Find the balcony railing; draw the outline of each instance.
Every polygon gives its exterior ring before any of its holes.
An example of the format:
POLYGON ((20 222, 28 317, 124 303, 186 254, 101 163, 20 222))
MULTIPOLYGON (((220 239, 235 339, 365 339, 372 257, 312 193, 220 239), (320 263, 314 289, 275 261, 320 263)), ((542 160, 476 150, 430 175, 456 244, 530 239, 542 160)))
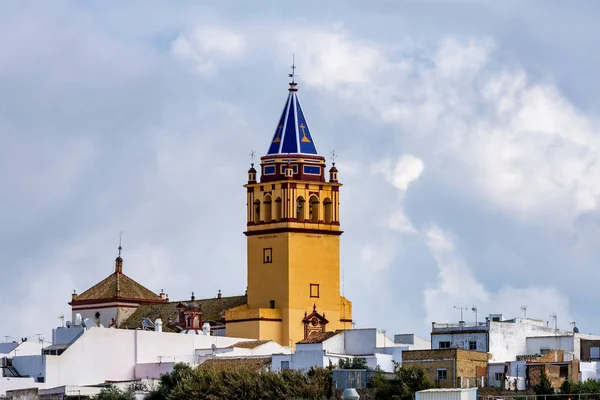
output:
POLYGON ((455 330, 486 330, 490 327, 487 322, 470 322, 448 323, 438 323, 432 322, 432 330, 442 330, 446 331, 455 330))

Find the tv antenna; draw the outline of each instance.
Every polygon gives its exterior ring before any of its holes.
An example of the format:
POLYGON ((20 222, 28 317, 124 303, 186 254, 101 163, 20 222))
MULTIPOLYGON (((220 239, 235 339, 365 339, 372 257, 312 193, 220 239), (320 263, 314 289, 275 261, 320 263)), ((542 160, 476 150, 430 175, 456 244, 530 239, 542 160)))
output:
POLYGON ((338 156, 335 151, 336 150, 331 150, 330 153, 330 158, 332 162, 332 166, 335 166, 335 160, 336 160, 338 156))
POLYGON ((476 326, 478 322, 477 313, 478 310, 476 306, 474 305, 471 309, 471 311, 475 313, 475 320, 476 326))
POLYGON ((61 320, 61 327, 64 327, 64 314, 62 314, 58 316, 57 319, 61 320))
POLYGON ((557 327, 557 314, 555 313, 553 313, 549 316, 554 320, 555 330, 559 329, 557 327))
POLYGON ((464 321, 463 316, 463 311, 468 309, 468 307, 466 307, 454 306, 455 309, 460 309, 461 317, 460 321, 464 321))
POLYGON ((524 319, 527 319, 527 307, 526 305, 522 305, 520 308, 522 312, 523 310, 524 319))

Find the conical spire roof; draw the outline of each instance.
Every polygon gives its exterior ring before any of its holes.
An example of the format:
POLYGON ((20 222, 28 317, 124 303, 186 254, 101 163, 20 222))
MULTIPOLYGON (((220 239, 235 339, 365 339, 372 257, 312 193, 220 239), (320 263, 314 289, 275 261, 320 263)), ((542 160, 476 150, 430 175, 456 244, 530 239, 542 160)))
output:
POLYGON ((318 155, 316 148, 297 96, 297 91, 296 84, 293 80, 290 84, 289 93, 285 106, 268 150, 267 155, 294 154, 318 155))

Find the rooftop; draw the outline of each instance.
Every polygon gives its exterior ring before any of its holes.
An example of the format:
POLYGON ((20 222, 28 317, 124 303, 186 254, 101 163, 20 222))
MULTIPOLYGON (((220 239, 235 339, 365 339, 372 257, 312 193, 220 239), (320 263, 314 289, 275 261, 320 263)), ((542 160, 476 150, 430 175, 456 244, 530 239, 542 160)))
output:
POLYGON ((256 370, 261 370, 270 366, 272 359, 271 357, 245 357, 241 358, 225 357, 220 357, 207 360, 198 367, 204 369, 227 370, 241 368, 246 368, 256 370))
POLYGON ((288 97, 271 143, 270 143, 267 155, 296 154, 318 155, 316 148, 297 96, 297 84, 293 80, 290 85, 288 97))
POLYGON ((296 343, 299 344, 312 344, 321 343, 326 340, 338 334, 340 332, 320 332, 315 334, 314 334, 309 337, 298 342, 296 343))
MULTIPOLYGON (((163 330, 167 332, 174 331, 168 327, 169 320, 176 322, 178 315, 177 304, 190 302, 187 300, 183 301, 174 301, 166 303, 146 304, 140 305, 126 320, 121 323, 120 328, 129 329, 137 329, 142 328, 142 321, 147 318, 153 322, 159 317, 163 322, 163 330)), ((247 304, 247 296, 232 296, 219 298, 197 299, 194 301, 202 313, 202 322, 222 321, 221 313, 226 310, 242 305, 247 304)))
POLYGON ((84 301, 87 302, 94 300, 126 299, 137 300, 155 301, 158 302, 163 301, 161 297, 121 272, 114 272, 114 273, 82 293, 73 298, 71 304, 84 301))

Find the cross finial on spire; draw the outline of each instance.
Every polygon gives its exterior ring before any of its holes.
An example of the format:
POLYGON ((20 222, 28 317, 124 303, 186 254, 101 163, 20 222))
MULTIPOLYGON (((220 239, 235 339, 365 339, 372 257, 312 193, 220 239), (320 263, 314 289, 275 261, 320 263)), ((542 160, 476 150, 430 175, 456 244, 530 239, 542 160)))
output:
POLYGON ((335 151, 336 150, 332 150, 331 152, 330 150, 330 157, 332 161, 332 165, 335 166, 335 160, 336 160, 338 156, 335 151))
POLYGON ((295 77, 297 76, 295 73, 295 69, 297 68, 295 65, 295 54, 293 54, 293 63, 291 67, 290 68, 292 69, 292 73, 290 74, 289 75, 290 78, 292 78, 292 80, 291 84, 295 84, 295 77))
POLYGON ((122 231, 120 231, 119 245, 118 250, 118 254, 119 258, 121 256, 122 246, 122 231))
POLYGON ((254 166, 255 152, 254 150, 251 150, 250 155, 249 153, 251 160, 251 164, 252 168, 254 166))

